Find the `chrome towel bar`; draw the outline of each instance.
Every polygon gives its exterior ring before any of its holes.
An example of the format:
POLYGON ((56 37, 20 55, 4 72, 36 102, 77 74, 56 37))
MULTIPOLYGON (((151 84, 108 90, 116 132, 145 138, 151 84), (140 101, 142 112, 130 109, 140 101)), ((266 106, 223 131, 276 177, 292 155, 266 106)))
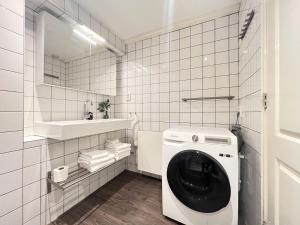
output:
POLYGON ((206 97, 190 98, 182 98, 182 101, 186 102, 189 101, 196 101, 211 100, 231 100, 235 98, 234 96, 221 96, 217 97, 206 97))
POLYGON ((61 77, 53 75, 52 74, 44 73, 45 76, 50 77, 57 79, 59 79, 61 77))

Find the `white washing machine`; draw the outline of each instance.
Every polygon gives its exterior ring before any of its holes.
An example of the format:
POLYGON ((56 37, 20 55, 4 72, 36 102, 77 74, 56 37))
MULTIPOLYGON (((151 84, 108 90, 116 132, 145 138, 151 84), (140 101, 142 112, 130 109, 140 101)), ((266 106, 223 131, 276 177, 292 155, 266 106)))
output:
POLYGON ((165 216, 187 225, 238 225, 238 200, 239 178, 239 165, 237 139, 229 130, 221 128, 177 128, 166 130, 163 134, 162 178, 162 193, 163 213, 165 216))

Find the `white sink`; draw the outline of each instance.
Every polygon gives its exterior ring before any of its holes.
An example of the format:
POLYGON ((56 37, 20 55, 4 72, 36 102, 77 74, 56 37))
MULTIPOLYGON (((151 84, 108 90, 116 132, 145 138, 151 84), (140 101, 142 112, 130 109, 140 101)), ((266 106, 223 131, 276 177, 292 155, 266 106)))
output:
POLYGON ((131 120, 127 119, 102 119, 98 120, 85 120, 63 121, 39 122, 35 122, 35 127, 34 129, 35 135, 41 136, 47 138, 55 139, 59 140, 63 140, 86 136, 113 131, 130 128, 131 120))

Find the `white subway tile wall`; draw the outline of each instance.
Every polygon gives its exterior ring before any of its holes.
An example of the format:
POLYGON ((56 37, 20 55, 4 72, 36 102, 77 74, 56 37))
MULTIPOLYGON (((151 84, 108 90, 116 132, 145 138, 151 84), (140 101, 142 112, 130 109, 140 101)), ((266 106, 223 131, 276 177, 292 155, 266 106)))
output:
MULTIPOLYGON (((101 95, 95 95, 84 92, 69 90, 57 87, 41 87, 35 88, 34 81, 34 13, 27 1, 25 14, 25 1, 0 1, 0 30, 1 34, 0 49, 1 58, 0 69, 0 98, 2 103, 0 107, 1 120, 0 137, 0 205, 6 207, 0 207, 0 225, 8 225, 39 224, 44 225, 48 224, 83 199, 126 169, 127 165, 126 159, 117 162, 109 167, 63 192, 53 187, 53 192, 47 195, 47 172, 58 166, 68 165, 72 171, 77 168, 77 160, 79 151, 104 148, 106 138, 119 138, 126 142, 125 131, 118 131, 60 142, 41 140, 24 142, 23 129, 27 136, 33 134, 33 124, 35 120, 78 119, 83 118, 83 102, 89 99, 95 103, 88 109, 95 113, 96 118, 102 115, 96 112, 96 103, 106 98, 101 95), (24 30, 24 19, 26 21, 24 30)), ((113 108, 111 113, 113 117, 113 108)))
POLYGON ((240 196, 241 218, 241 224, 245 224, 258 225, 262 224, 262 197, 261 166, 262 158, 261 154, 262 144, 262 86, 261 63, 262 54, 261 43, 261 25, 262 21, 261 16, 261 0, 241 0, 239 23, 241 27, 245 20, 246 14, 253 10, 255 11, 255 15, 247 33, 245 38, 239 42, 240 61, 239 65, 239 94, 240 100, 239 105, 241 113, 241 117, 240 121, 242 126, 243 136, 245 140, 243 151, 246 157, 242 162, 241 167, 241 172, 242 180, 240 196))
POLYGON ((121 160, 101 171, 73 186, 64 191, 62 191, 52 186, 52 192, 47 195, 47 181, 46 183, 47 172, 61 165, 68 165, 71 171, 76 170, 78 166, 77 162, 79 151, 93 150, 98 149, 104 149, 105 140, 109 138, 119 138, 123 141, 126 141, 125 137, 126 131, 118 131, 69 140, 56 142, 54 141, 26 142, 24 147, 23 158, 23 193, 28 193, 23 196, 23 222, 39 220, 41 224, 48 224, 56 219, 60 215, 65 212, 112 179, 126 169, 127 165, 126 159, 121 160))
MULTIPOLYGON (((238 13, 233 13, 199 24, 187 27, 128 44, 128 53, 121 58, 117 66, 117 95, 115 99, 115 116, 122 118, 127 117, 129 112, 136 112, 140 121, 139 125, 141 130, 162 131, 170 127, 181 126, 202 126, 230 128, 231 124, 235 123, 238 106, 239 93, 238 88, 239 84, 238 71, 238 13), (229 96, 234 96, 234 100, 219 100, 183 102, 182 98, 229 96)), ((136 171, 136 164, 135 155, 129 159, 129 168, 136 171)), ((131 138, 131 130, 127 133, 131 138)))
POLYGON ((82 58, 75 59, 66 63, 66 86, 82 90, 91 90, 96 93, 100 93, 106 95, 116 95, 116 55, 109 51, 105 50, 94 54, 90 56, 86 56, 82 58))
POLYGON ((62 86, 62 87, 66 87, 66 67, 65 62, 59 59, 52 56, 49 56, 45 55, 45 61, 44 59, 45 65, 44 63, 45 69, 45 73, 44 77, 45 81, 46 84, 62 86))
POLYGON ((0 190, 0 225, 16 224, 14 225, 22 224, 22 205, 23 203, 22 196, 23 177, 22 179, 23 156, 23 84, 24 68, 23 64, 24 58, 24 9, 24 0, 17 1, 0 1, 0 33, 1 37, 0 46, 0 99, 1 103, 0 110, 0 147, 0 181, 1 185, 0 190))
POLYGON ((24 62, 24 136, 28 136, 33 135, 34 113, 34 57, 34 14, 32 9, 31 11, 28 5, 29 2, 26 1, 25 18, 25 51, 32 54, 27 54, 25 58, 29 58, 30 56, 30 60, 28 59, 24 62), (30 61, 31 63, 26 63, 30 61))
MULTIPOLYGON (((67 87, 81 90, 85 91, 89 91, 105 95, 116 95, 116 55, 109 51, 102 49, 102 51, 89 55, 81 56, 78 58, 63 61, 52 56, 45 56, 45 84, 55 85, 63 87, 67 87)), ((57 96, 63 96, 60 92, 57 96)), ((62 91, 64 89, 58 89, 62 91)))
MULTIPOLYGON (((111 116, 126 118, 129 112, 136 112, 140 120, 140 130, 160 131, 175 126, 196 126, 229 127, 236 121, 236 111, 241 111, 241 122, 246 143, 244 150, 247 159, 242 164, 242 175, 241 206, 244 224, 259 225, 261 218, 261 103, 261 48, 260 41, 261 37, 260 0, 242 0, 241 12, 223 16, 206 22, 165 33, 154 37, 128 44, 126 56, 120 57, 117 66, 117 96, 110 98, 113 104, 111 116), (257 12, 253 23, 245 39, 238 43, 238 30, 250 8, 257 12), (226 96, 235 95, 234 100, 191 102, 182 102, 180 98, 226 96)), ((123 171, 127 168, 136 171, 136 158, 134 154, 128 160, 122 160, 63 192, 54 187, 51 193, 47 194, 46 183, 47 171, 62 165, 69 165, 71 169, 76 169, 79 151, 103 148, 106 138, 119 138, 123 141, 131 141, 131 130, 113 132, 60 142, 41 140, 23 143, 23 131, 27 137, 34 134, 34 120, 60 120, 83 119, 83 104, 88 98, 94 103, 88 109, 95 113, 96 118, 102 117, 96 110, 98 102, 104 100, 105 96, 58 87, 34 87, 34 14, 31 2, 26 1, 26 12, 24 8, 24 0, 17 1, 0 1, 0 32, 1 36, 0 47, 0 97, 3 103, 0 107, 1 126, 0 131, 0 184, 0 205, 6 205, 0 209, 0 224, 6 225, 39 224, 46 225, 123 171)), ((69 1, 55 0, 55 4, 80 21, 85 23, 121 48, 123 44, 115 35, 69 1)))

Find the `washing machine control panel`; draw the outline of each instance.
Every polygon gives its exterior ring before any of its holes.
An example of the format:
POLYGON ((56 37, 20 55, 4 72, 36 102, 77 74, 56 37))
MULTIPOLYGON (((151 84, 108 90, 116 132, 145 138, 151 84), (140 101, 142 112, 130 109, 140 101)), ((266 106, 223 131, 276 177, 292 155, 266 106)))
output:
POLYGON ((194 142, 198 142, 199 141, 199 137, 197 135, 193 135, 192 138, 193 143, 194 142))
POLYGON ((233 155, 229 154, 220 153, 219 156, 221 157, 225 157, 230 158, 235 157, 233 155))

